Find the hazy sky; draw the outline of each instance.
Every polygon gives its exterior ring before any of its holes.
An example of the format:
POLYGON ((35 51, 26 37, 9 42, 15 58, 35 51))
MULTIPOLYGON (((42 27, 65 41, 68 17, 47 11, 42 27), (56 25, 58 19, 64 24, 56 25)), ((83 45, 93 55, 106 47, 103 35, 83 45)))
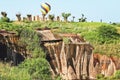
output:
POLYGON ((16 15, 16 13, 20 13, 23 15, 21 16, 26 16, 26 14, 39 15, 41 15, 40 8, 41 8, 40 5, 41 3, 48 2, 51 6, 51 12, 50 10, 49 14, 61 15, 62 12, 68 12, 72 14, 73 15, 69 18, 69 21, 72 17, 72 16, 76 16, 76 21, 78 21, 78 18, 81 17, 82 12, 87 18, 87 21, 100 21, 100 19, 101 19, 106 22, 111 22, 109 21, 116 22, 120 22, 120 9, 119 11, 120 5, 120 0, 1 0, 0 5, 0 12, 2 11, 6 11, 8 13, 8 17, 10 17, 10 19, 16 19, 15 13, 16 15))

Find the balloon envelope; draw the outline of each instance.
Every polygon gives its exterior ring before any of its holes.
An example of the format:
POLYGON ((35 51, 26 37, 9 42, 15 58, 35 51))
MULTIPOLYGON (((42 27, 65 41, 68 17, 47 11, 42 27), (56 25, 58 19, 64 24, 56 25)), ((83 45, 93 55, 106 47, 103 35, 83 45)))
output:
POLYGON ((41 10, 42 14, 46 15, 51 9, 51 6, 47 3, 42 3, 41 6, 41 10))

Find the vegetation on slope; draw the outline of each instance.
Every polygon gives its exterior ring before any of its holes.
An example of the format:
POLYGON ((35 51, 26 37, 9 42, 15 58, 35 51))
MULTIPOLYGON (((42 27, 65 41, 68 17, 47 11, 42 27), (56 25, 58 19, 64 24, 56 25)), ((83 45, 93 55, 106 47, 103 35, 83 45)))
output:
POLYGON ((51 75, 49 69, 49 65, 45 58, 45 54, 42 50, 39 45, 39 39, 37 35, 34 30, 37 28, 42 28, 46 26, 53 29, 51 30, 55 33, 70 33, 79 34, 92 44, 95 49, 94 48, 94 53, 100 53, 108 55, 111 55, 120 56, 120 34, 120 27, 117 25, 113 25, 105 23, 91 22, 55 22, 51 22, 47 21, 49 22, 9 22, 11 23, 4 22, 0 22, 0 29, 4 29, 17 32, 21 37, 21 44, 27 45, 27 49, 32 56, 32 57, 27 59, 17 67, 11 67, 9 64, 5 63, 4 62, 4 66, 2 62, 0 65, 0 79, 5 80, 43 80, 49 80, 51 79, 51 75))
POLYGON ((50 80, 51 78, 51 74, 49 70, 49 65, 46 59, 45 58, 45 54, 40 47, 39 38, 33 29, 27 25, 17 25, 10 23, 1 23, 0 28, 3 29, 15 31, 19 34, 21 38, 20 39, 20 43, 18 44, 26 45, 28 53, 31 56, 28 58, 22 63, 16 67, 12 67, 8 64, 4 63, 4 65, 0 66, 0 79, 3 80, 50 80))
POLYGON ((37 28, 38 26, 36 25, 39 25, 39 27, 43 27, 48 26, 46 27, 52 28, 53 32, 56 33, 70 33, 79 34, 86 39, 86 41, 90 42, 93 46, 95 49, 94 48, 94 53, 99 53, 103 54, 108 55, 120 56, 120 46, 119 48, 120 44, 120 26, 116 25, 109 24, 107 23, 91 22, 67 22, 69 23, 63 22, 42 22, 37 24, 37 23, 34 22, 30 24, 34 25, 35 24, 37 28))

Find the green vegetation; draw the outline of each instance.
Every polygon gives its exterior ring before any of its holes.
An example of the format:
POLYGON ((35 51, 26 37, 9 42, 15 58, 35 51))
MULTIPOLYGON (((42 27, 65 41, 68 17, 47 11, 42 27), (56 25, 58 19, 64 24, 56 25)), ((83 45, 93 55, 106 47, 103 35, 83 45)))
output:
POLYGON ((50 21, 54 21, 55 16, 53 14, 48 16, 50 21))
MULTIPOLYGON (((119 38, 120 32, 120 28, 118 25, 114 25, 105 23, 91 22, 54 22, 56 21, 52 22, 48 21, 46 22, 13 22, 9 23, 5 22, 0 22, 0 29, 3 29, 17 32, 20 36, 21 37, 20 42, 19 44, 22 45, 26 46, 29 53, 27 54, 30 54, 30 57, 25 60, 24 62, 19 65, 15 67, 11 67, 8 63, 0 63, 0 79, 3 80, 51 80, 51 74, 49 70, 49 65, 46 59, 45 58, 45 54, 42 50, 39 44, 39 42, 40 38, 37 35, 35 31, 36 28, 42 28, 46 26, 53 29, 51 30, 55 33, 70 33, 79 34, 92 44, 94 48, 94 53, 99 53, 107 55, 112 55, 120 57, 120 36, 119 38)), ((115 79, 119 78, 120 72, 118 71, 115 76, 111 79, 115 79)), ((69 40, 65 40, 67 44, 67 42, 69 40)), ((60 78, 58 75, 58 79, 60 78)))
POLYGON ((46 60, 42 58, 35 58, 31 59, 27 59, 21 64, 17 67, 12 67, 8 64, 4 63, 5 64, 1 63, 0 68, 0 72, 1 70, 0 75, 0 80, 51 80, 51 74, 50 76, 49 66, 46 64, 48 64, 46 60))
POLYGON ((29 56, 29 58, 28 58, 22 63, 16 67, 12 67, 8 64, 4 63, 3 65, 1 64, 2 65, 0 69, 1 73, 0 71, 0 79, 3 80, 50 80, 51 78, 51 74, 49 70, 49 66, 47 60, 45 58, 45 54, 42 50, 40 46, 39 40, 40 40, 38 36, 37 37, 37 33, 33 30, 33 28, 27 25, 31 25, 29 23, 27 24, 18 25, 13 23, 1 23, 0 28, 1 29, 3 29, 15 31, 19 34, 21 38, 20 37, 19 45, 21 45, 26 46, 29 56))
POLYGON ((1 16, 0 22, 10 22, 10 20, 7 16, 7 13, 5 12, 1 12, 2 18, 1 16))
POLYGON ((62 17, 63 17, 65 22, 68 22, 68 17, 72 15, 69 13, 62 13, 62 17))
POLYGON ((104 42, 108 43, 112 43, 110 42, 118 39, 120 35, 117 33, 117 29, 115 27, 111 26, 107 26, 103 25, 104 26, 100 26, 97 30, 98 30, 97 33, 98 31, 98 35, 101 40, 100 39, 100 43, 106 43, 104 42))
POLYGON ((10 22, 10 19, 7 17, 1 17, 0 22, 10 22))
POLYGON ((82 14, 82 17, 78 19, 80 23, 81 22, 86 22, 86 19, 88 18, 84 17, 84 14, 82 14))
MULTIPOLYGON (((46 21, 48 22, 31 22, 27 23, 23 22, 19 23, 15 22, 11 23, 5 23, 1 22, 0 25, 0 29, 13 30, 17 32, 20 28, 20 30, 25 29, 29 29, 33 30, 37 28, 42 28, 46 26, 53 29, 51 30, 55 33, 70 33, 79 34, 84 37, 86 41, 88 41, 95 47, 94 51, 98 53, 111 54, 116 54, 114 55, 118 54, 118 55, 120 54, 119 50, 120 36, 119 38, 120 31, 120 27, 116 25, 107 24, 107 23, 90 22, 72 22, 68 23, 60 22, 52 22, 46 21), (112 52, 111 50, 112 48, 112 52)), ((27 32, 26 30, 25 32, 27 32)))
POLYGON ((120 78, 120 70, 116 71, 116 72, 113 76, 107 77, 105 77, 101 74, 97 75, 97 80, 119 80, 120 78))
POLYGON ((25 28, 27 26, 33 30, 40 27, 41 28, 45 27, 46 26, 53 29, 51 30, 55 33, 69 33, 80 34, 83 38, 84 36, 84 39, 92 44, 94 48, 94 53, 99 53, 103 54, 110 55, 120 56, 120 38, 119 36, 120 32, 120 28, 119 26, 105 23, 93 22, 66 22, 68 23, 60 22, 52 22, 46 21, 48 22, 35 22, 27 23, 23 23, 18 26, 20 26, 24 25, 23 27, 25 28), (102 30, 104 31, 101 31, 102 30))

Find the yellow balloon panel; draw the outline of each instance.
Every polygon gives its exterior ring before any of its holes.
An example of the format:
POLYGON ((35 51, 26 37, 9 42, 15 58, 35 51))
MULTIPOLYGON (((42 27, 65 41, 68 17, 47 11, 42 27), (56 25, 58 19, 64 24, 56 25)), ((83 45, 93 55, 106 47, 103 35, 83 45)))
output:
POLYGON ((46 14, 45 15, 51 10, 51 6, 47 3, 42 3, 41 6, 41 10, 42 14, 46 14))
POLYGON ((48 12, 50 11, 50 9, 48 5, 44 4, 40 5, 48 12))
POLYGON ((42 14, 47 14, 45 10, 41 9, 40 12, 41 10, 42 14))

